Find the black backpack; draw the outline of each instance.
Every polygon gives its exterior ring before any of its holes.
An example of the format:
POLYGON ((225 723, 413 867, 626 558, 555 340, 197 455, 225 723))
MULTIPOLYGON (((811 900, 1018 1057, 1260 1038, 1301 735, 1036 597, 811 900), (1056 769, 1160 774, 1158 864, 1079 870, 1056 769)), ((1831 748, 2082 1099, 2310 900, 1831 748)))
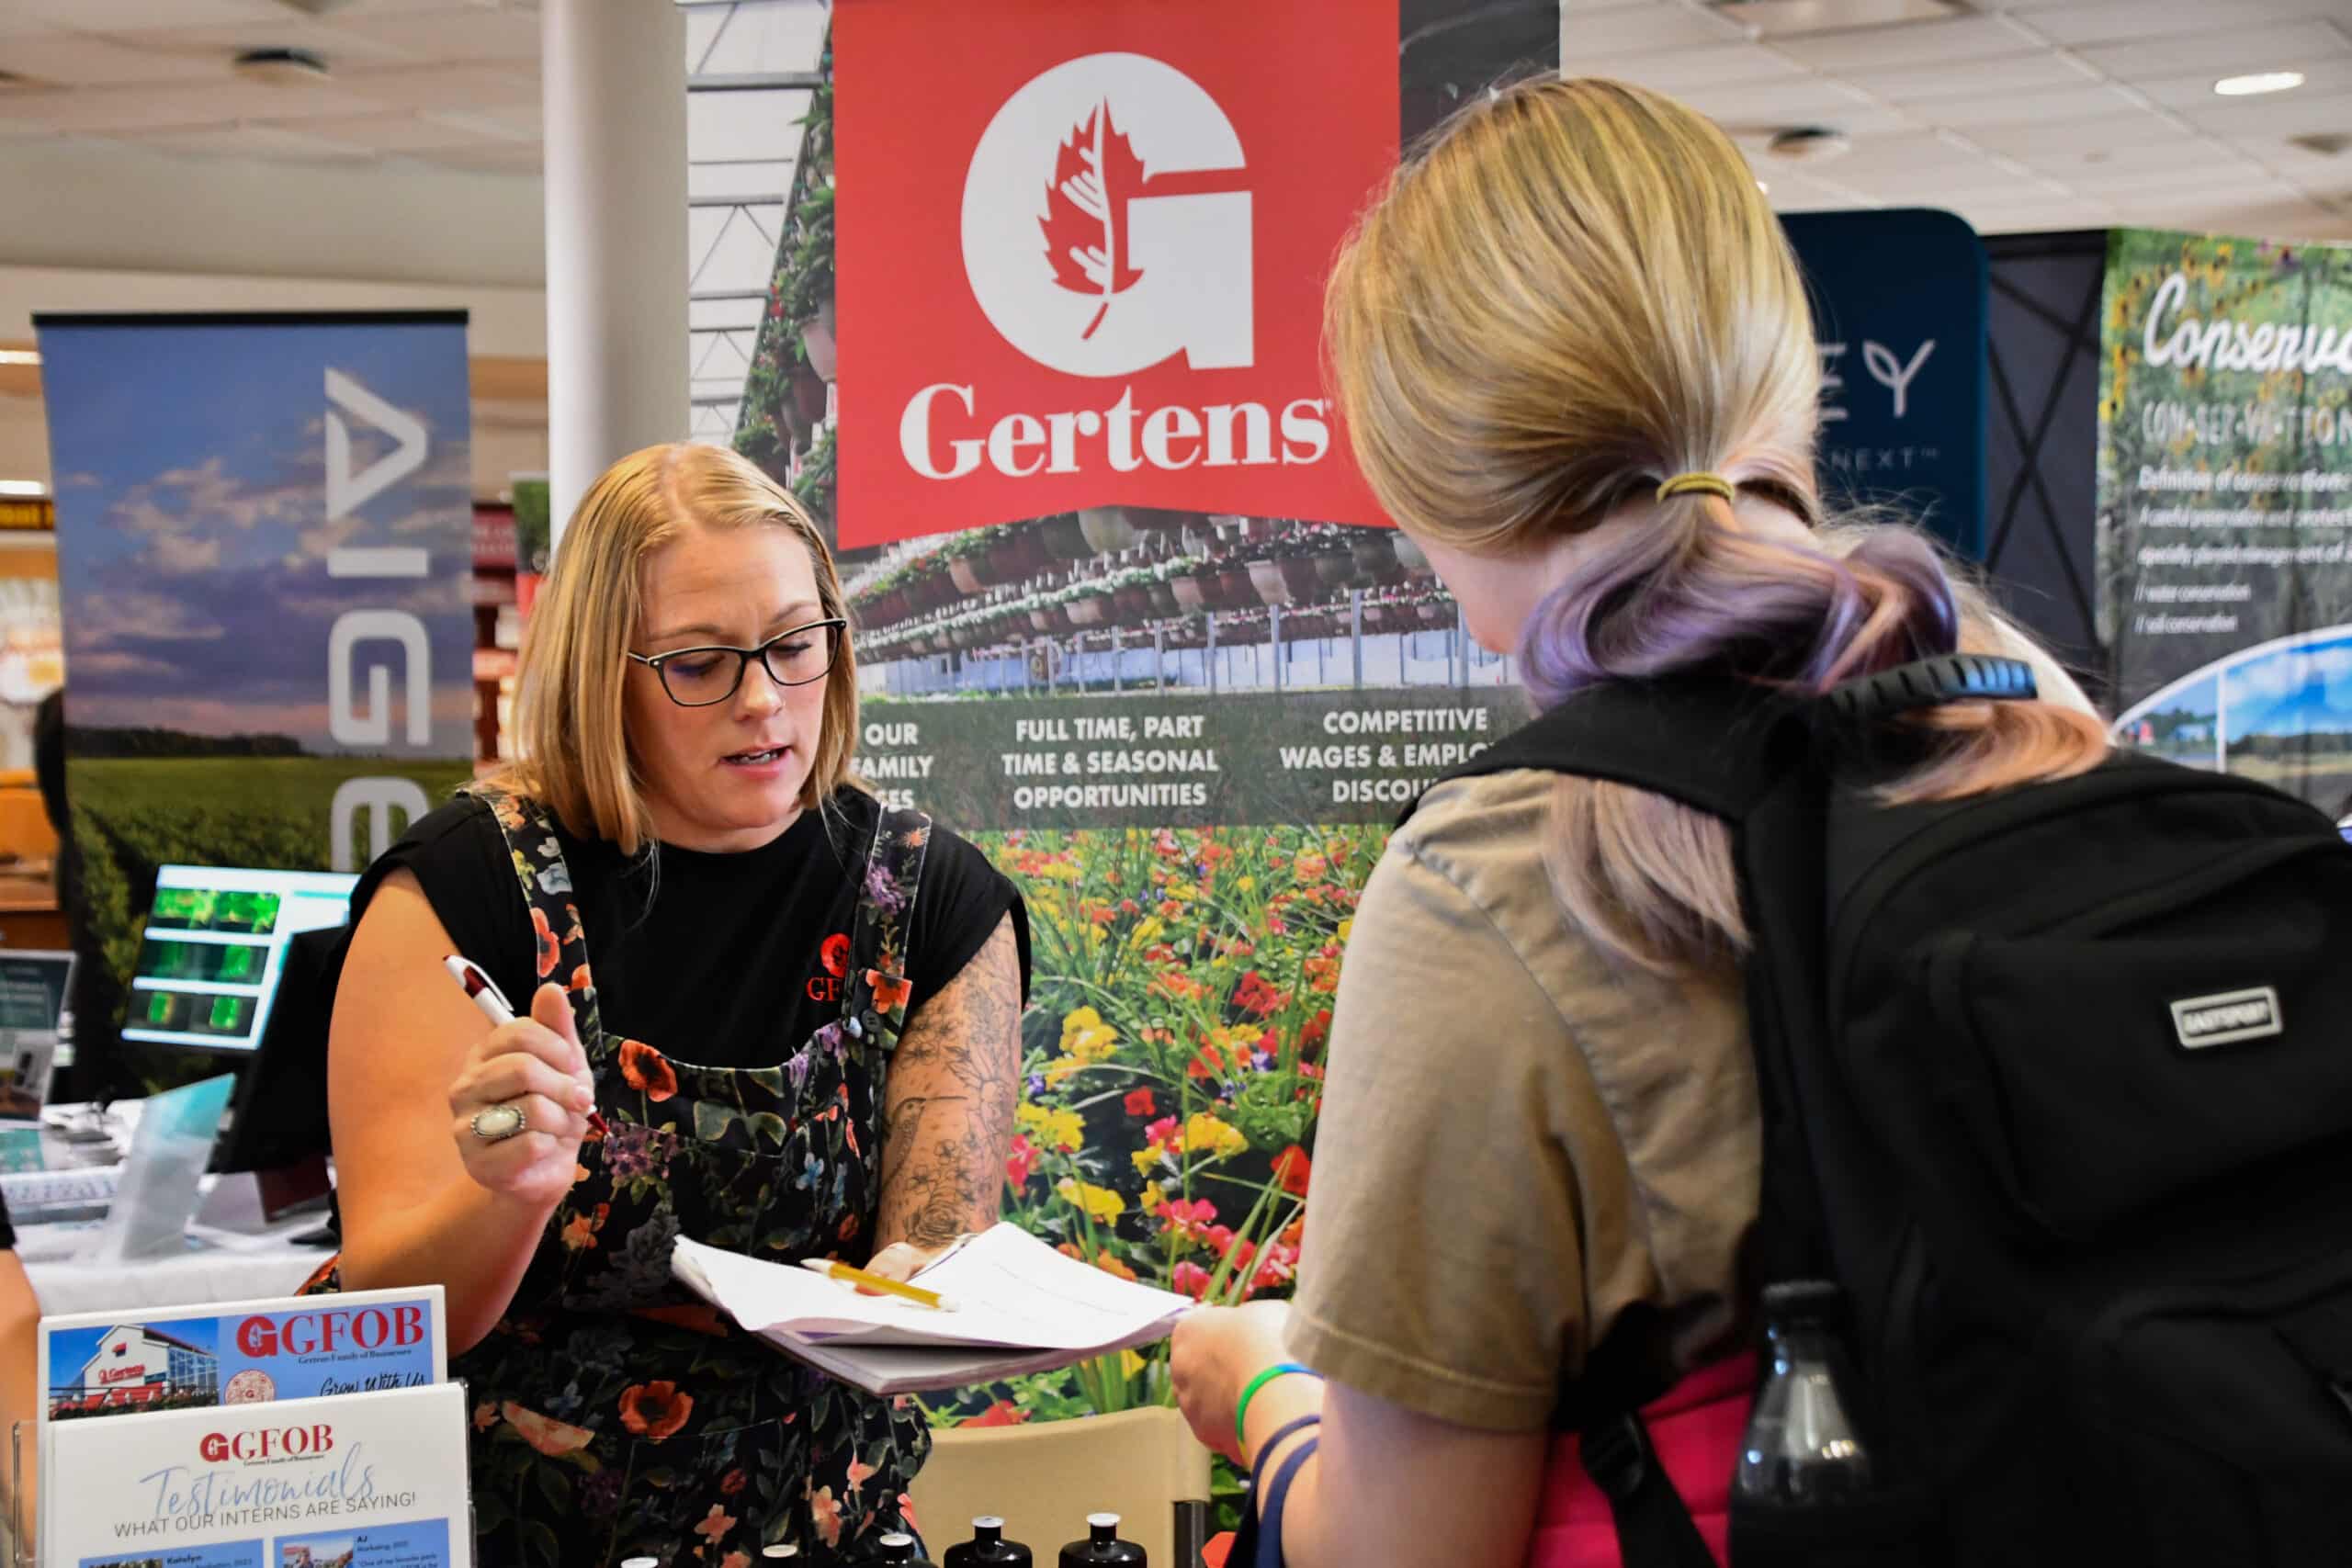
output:
MULTIPOLYGON (((1733 1562, 2233 1568, 2352 1561, 2352 847, 2319 810, 2258 783, 2120 752, 2085 775, 1946 802, 1888 807, 1871 790, 1917 761, 1917 731, 1884 719, 1946 700, 2032 695, 2029 666, 1961 655, 1879 674, 1802 705, 1722 682, 1609 684, 1576 694, 1447 776, 1531 767, 1614 781, 1666 795, 1729 822, 1754 949, 1745 971, 1765 1126, 1763 1206, 1744 1286, 1814 1278, 1842 1286, 1866 1437, 1885 1491, 1869 1508, 1793 1515, 1733 1507, 1733 1562)), ((1710 1562, 1688 1514, 1662 1479, 1634 1411, 1669 1382, 1653 1318, 1630 1313, 1562 1390, 1559 1423, 1582 1431, 1586 1464, 1614 1506, 1627 1568, 1710 1562)))

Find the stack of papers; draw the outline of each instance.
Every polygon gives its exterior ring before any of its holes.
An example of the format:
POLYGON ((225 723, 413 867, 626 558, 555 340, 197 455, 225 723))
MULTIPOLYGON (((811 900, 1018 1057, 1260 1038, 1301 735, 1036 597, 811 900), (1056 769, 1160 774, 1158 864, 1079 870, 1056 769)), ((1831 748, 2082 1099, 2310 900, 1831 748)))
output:
POLYGON ((959 1387, 1063 1366, 1165 1338, 1193 1302, 1184 1296, 1125 1280, 1059 1252, 1012 1224, 1001 1223, 959 1247, 916 1276, 914 1282, 954 1300, 954 1310, 936 1310, 894 1297, 860 1295, 852 1287, 800 1267, 761 1261, 682 1238, 675 1245, 672 1271, 687 1286, 753 1333, 841 1381, 883 1395, 959 1387))

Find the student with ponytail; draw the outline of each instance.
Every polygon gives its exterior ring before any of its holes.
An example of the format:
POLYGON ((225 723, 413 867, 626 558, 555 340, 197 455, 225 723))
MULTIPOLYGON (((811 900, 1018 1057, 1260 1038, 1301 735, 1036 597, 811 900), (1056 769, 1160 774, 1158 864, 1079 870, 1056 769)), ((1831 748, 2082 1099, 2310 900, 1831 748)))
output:
MULTIPOLYGON (((1192 1315, 1174 1348, 1178 1397, 1202 1439, 1258 1468, 1261 1520, 1295 1566, 1617 1562, 1611 1509, 1550 1419, 1604 1337, 1636 1323, 1664 1344, 1684 1381, 1645 1413, 1659 1458, 1720 1560, 1731 1461, 1754 1381, 1737 1257, 1758 1217, 1760 1123, 1738 967, 1749 945, 1723 823, 1657 795, 1611 784, 1518 770, 1443 784, 1394 837, 1362 900, 1340 986, 1297 1301, 1192 1315)), ((1469 107, 1400 169, 1341 252, 1329 287, 1326 329, 1354 453, 1389 513, 1427 552, 1482 646, 1516 654, 1539 708, 1600 683, 1706 676, 1805 694, 1940 653, 1996 651, 2035 665, 2042 701, 1953 705, 1919 715, 1922 763, 1887 787, 1895 799, 1951 798, 2085 772, 2107 753, 2103 727, 2075 686, 1908 526, 1826 516, 1813 477, 1821 374, 1804 289, 1784 237, 1739 152, 1715 126, 1668 98, 1607 81, 1524 83, 1469 107)))

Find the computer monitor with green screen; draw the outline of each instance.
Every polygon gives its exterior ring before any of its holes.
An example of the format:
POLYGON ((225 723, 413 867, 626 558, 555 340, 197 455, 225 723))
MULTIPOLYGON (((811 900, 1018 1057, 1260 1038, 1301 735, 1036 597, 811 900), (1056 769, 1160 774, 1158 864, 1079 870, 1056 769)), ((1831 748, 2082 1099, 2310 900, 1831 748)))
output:
POLYGON ((0 1118, 28 1118, 39 1115, 47 1094, 50 1076, 59 1040, 60 1021, 70 994, 74 960, 72 953, 20 951, 0 952, 0 1118))
POLYGON ((289 942, 296 933, 345 924, 356 877, 349 874, 165 864, 160 870, 130 994, 122 1036, 126 1040, 229 1052, 250 1052, 262 1039, 289 942))

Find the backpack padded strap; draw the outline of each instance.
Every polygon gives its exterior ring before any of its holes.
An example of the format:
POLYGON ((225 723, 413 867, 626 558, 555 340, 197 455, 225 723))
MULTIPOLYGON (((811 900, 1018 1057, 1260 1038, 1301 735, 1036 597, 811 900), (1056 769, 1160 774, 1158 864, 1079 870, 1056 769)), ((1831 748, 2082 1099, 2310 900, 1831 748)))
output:
MULTIPOLYGON (((1797 704, 1775 692, 1726 680, 1605 682, 1581 690, 1442 777, 1439 783, 1517 769, 1537 769, 1593 778, 1652 791, 1736 824, 1785 773, 1808 738, 1797 704)), ((1399 825, 1419 803, 1418 799, 1400 815, 1399 825)))

